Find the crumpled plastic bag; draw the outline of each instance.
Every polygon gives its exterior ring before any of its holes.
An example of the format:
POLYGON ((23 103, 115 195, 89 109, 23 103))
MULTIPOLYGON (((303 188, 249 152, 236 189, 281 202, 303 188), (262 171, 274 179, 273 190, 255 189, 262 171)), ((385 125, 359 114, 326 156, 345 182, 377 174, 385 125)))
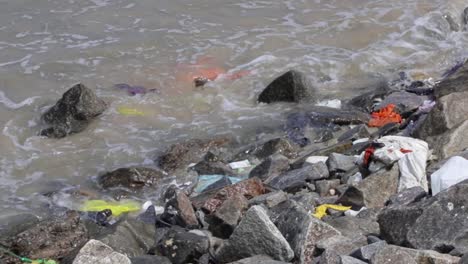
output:
POLYGON ((454 156, 449 159, 440 169, 434 172, 431 176, 431 183, 432 195, 435 195, 440 192, 464 180, 468 179, 468 160, 462 157, 458 156, 454 156))
POLYGON ((124 200, 117 202, 110 202, 102 200, 88 200, 81 206, 80 211, 87 212, 98 212, 102 211, 106 209, 110 209, 113 216, 118 216, 122 214, 131 212, 140 211, 141 207, 140 203, 136 201, 130 200, 124 200))
POLYGON ((346 206, 330 204, 323 204, 315 208, 315 214, 314 212, 313 216, 319 219, 321 219, 325 216, 327 215, 327 209, 331 209, 340 211, 344 211, 343 212, 351 209, 353 207, 349 206, 346 206))

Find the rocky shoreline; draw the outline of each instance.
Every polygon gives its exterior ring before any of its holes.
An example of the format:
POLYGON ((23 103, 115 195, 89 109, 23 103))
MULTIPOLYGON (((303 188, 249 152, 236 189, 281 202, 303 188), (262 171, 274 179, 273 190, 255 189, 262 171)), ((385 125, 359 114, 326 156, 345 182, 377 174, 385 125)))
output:
MULTIPOLYGON (((156 158, 154 167, 121 168, 99 176, 97 184, 100 190, 113 196, 116 200, 168 185, 158 203, 164 207, 155 206, 150 202, 145 203, 141 212, 126 207, 122 214, 111 205, 100 210, 70 210, 61 207, 48 219, 39 220, 36 216, 26 214, 3 219, 0 225, 0 263, 23 263, 18 256, 58 262, 75 264, 98 263, 203 263, 270 264, 291 263, 348 264, 371 263, 468 263, 468 181, 466 177, 468 153, 468 61, 447 72, 438 82, 413 80, 402 72, 397 80, 374 87, 334 108, 314 106, 315 90, 304 74, 292 70, 278 77, 259 95, 258 101, 264 103, 294 103, 300 110, 288 114, 283 137, 266 139, 246 146, 238 146, 228 138, 195 139, 171 145, 163 155, 156 158), (178 182, 192 182, 185 185, 167 184, 164 180, 170 175, 177 175, 178 182)), ((106 103, 97 97, 92 90, 80 84, 68 90, 57 103, 43 115, 44 126, 40 135, 58 138, 83 131, 91 121, 106 110, 106 103)), ((88 196, 83 190, 76 195, 88 196)))

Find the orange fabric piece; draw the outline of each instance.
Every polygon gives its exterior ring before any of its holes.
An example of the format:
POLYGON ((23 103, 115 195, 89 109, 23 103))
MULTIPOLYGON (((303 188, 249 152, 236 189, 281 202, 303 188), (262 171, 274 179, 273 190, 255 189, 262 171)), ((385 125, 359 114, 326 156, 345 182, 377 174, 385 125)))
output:
POLYGON ((370 127, 380 127, 390 123, 401 123, 402 119, 400 115, 394 111, 395 107, 395 105, 394 104, 390 104, 376 112, 371 113, 371 119, 368 123, 369 128, 370 127))

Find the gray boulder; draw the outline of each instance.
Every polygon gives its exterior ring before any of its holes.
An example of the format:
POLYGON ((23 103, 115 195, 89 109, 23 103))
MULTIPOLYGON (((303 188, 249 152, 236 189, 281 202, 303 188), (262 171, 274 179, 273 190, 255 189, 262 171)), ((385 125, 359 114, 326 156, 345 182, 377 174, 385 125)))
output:
POLYGON ((370 261, 370 259, 374 256, 376 252, 385 247, 388 245, 386 241, 381 241, 367 245, 364 246, 358 249, 351 253, 351 256, 366 261, 370 261))
POLYGON ((358 259, 354 258, 350 256, 341 256, 340 259, 340 264, 364 264, 367 262, 364 262, 358 259))
POLYGON ((279 189, 284 190, 297 184, 304 184, 304 183, 322 179, 330 177, 327 166, 321 162, 320 163, 310 164, 305 164, 302 168, 289 171, 285 173, 281 174, 276 177, 270 179, 267 183, 273 187, 279 189))
POLYGON ((427 194, 425 190, 421 187, 419 186, 415 186, 417 187, 412 187, 404 190, 391 196, 388 201, 387 204, 389 206, 397 206, 408 205, 415 202, 419 201, 424 198, 427 194))
POLYGON ((333 189, 336 194, 336 187, 338 187, 341 183, 342 182, 338 179, 333 179, 335 180, 323 180, 317 181, 315 182, 316 190, 320 195, 321 196, 328 196, 333 195, 329 192, 333 189))
POLYGON ((419 96, 413 93, 409 93, 404 91, 395 92, 385 97, 385 98, 379 105, 374 108, 375 112, 385 107, 390 104, 395 104, 400 111, 400 113, 408 113, 417 109, 421 105, 423 104, 424 100, 429 99, 425 96, 419 96))
POLYGON ((348 255, 354 250, 362 246, 366 245, 366 237, 359 237, 352 239, 339 235, 332 237, 320 240, 316 246, 319 251, 323 251, 319 261, 320 264, 333 263, 339 263, 342 256, 348 255))
POLYGON ((389 243, 400 245, 409 245, 414 248, 421 249, 429 249, 438 251, 444 253, 455 250, 463 254, 468 252, 468 244, 466 243, 468 231, 468 209, 465 207, 468 202, 468 197, 465 195, 468 190, 468 179, 437 194, 436 196, 408 206, 390 207, 383 210, 378 217, 382 237, 389 243))
POLYGON ((111 172, 108 172, 100 176, 98 180, 99 184, 104 188, 123 187, 131 189, 140 189, 146 186, 153 186, 159 183, 167 174, 159 170, 143 167, 131 167, 129 168, 120 168, 111 172))
POLYGON ((371 264, 406 264, 410 263, 419 264, 433 263, 444 264, 455 264, 459 263, 460 258, 446 254, 441 254, 437 252, 430 250, 419 250, 408 248, 400 247, 392 245, 388 245, 385 247, 381 248, 375 253, 371 259, 371 264))
POLYGON ((281 191, 275 191, 277 192, 272 192, 258 196, 248 201, 249 205, 249 206, 258 205, 264 204, 266 207, 271 208, 287 200, 288 196, 285 192, 281 191))
POLYGON ((268 256, 264 255, 258 255, 256 256, 255 256, 243 259, 233 262, 227 263, 230 264, 286 264, 290 262, 286 262, 274 260, 268 256))
POLYGON ((209 224, 209 229, 213 234, 214 236, 227 239, 233 232, 242 217, 244 212, 248 206, 248 202, 246 198, 242 195, 237 194, 229 198, 213 213, 207 217, 207 221, 209 224))
POLYGON ((468 134, 468 120, 467 120, 450 130, 439 136, 433 137, 428 139, 428 143, 434 147, 435 153, 438 157, 443 159, 459 154, 459 153, 468 149, 468 137, 465 136, 468 134))
POLYGON ((326 223, 333 227, 346 237, 351 238, 379 234, 380 232, 379 225, 376 220, 369 217, 361 217, 345 216, 333 218, 326 220, 326 223))
POLYGON ((82 84, 77 84, 64 93, 62 97, 55 105, 42 115, 42 119, 49 127, 41 131, 41 135, 49 137, 60 138, 64 137, 70 134, 77 133, 83 131, 93 119, 104 112, 107 107, 106 103, 103 100, 99 99, 93 91, 82 84))
POLYGON ((265 160, 261 163, 254 168, 249 174, 249 178, 257 177, 265 181, 269 178, 273 178, 283 173, 289 169, 289 160, 284 156, 280 154, 275 154, 265 159, 265 160))
POLYGON ((384 169, 370 175, 356 185, 348 187, 338 200, 338 203, 351 206, 355 209, 358 209, 362 207, 372 208, 383 207, 385 203, 391 196, 397 192, 399 175, 399 169, 397 164, 394 164, 391 170, 386 170, 384 169))
POLYGON ((0 216, 0 238, 4 238, 8 237, 13 236, 33 226, 39 222, 39 218, 32 214, 26 213, 22 214, 7 216, 0 216))
POLYGON ((199 225, 195 211, 189 198, 182 190, 177 189, 173 188, 169 188, 165 194, 165 198, 169 201, 167 201, 165 206, 165 210, 161 217, 164 220, 169 223, 175 224, 183 227, 192 228, 197 228, 199 225))
POLYGON ((309 79, 302 73, 294 70, 291 70, 278 77, 265 88, 261 93, 258 98, 259 102, 267 103, 280 102, 296 102, 312 100, 314 99, 315 91, 309 79))
POLYGON ((193 263, 197 260, 204 254, 208 252, 209 248, 209 237, 205 235, 201 232, 194 232, 193 230, 189 232, 186 231, 182 228, 175 226, 173 226, 169 231, 165 233, 162 239, 157 243, 156 248, 160 254, 169 258, 172 263, 177 264, 193 263))
POLYGON ((366 125, 364 124, 360 124, 342 134, 342 135, 338 137, 338 142, 349 141, 353 141, 361 138, 365 138, 369 137, 370 134, 368 129, 366 125))
POLYGON ((253 144, 241 149, 232 159, 232 161, 235 161, 247 159, 258 159, 263 160, 275 154, 279 154, 284 156, 289 159, 295 158, 299 149, 297 145, 291 141, 285 138, 276 138, 261 142, 257 142, 253 144))
POLYGON ((92 239, 86 243, 84 247, 80 250, 73 262, 73 264, 113 264, 117 263, 122 264, 130 264, 132 263, 128 257, 120 253, 116 252, 110 247, 103 243, 99 241, 92 239))
POLYGON ((140 256, 146 254, 154 244, 154 239, 156 231, 155 225, 132 219, 126 219, 118 224, 106 233, 102 234, 96 238, 98 240, 109 246, 115 250, 130 257, 140 256))
POLYGON ((232 262, 240 259, 257 255, 267 255, 276 260, 287 261, 291 260, 294 256, 294 253, 290 246, 279 230, 271 221, 265 210, 259 206, 252 206, 247 212, 227 242, 217 251, 216 256, 217 259, 222 262, 232 262))
POLYGON ((465 61, 463 66, 456 70, 456 72, 443 80, 437 84, 434 88, 434 93, 437 98, 442 98, 442 97, 453 93, 462 92, 468 91, 468 61, 465 61))
POLYGON ((292 200, 277 206, 279 208, 273 209, 272 220, 289 243, 294 251, 296 258, 299 263, 311 263, 314 257, 317 252, 316 245, 320 240, 332 237, 333 236, 340 235, 340 232, 326 223, 311 216, 312 215, 292 200))
POLYGON ((331 153, 328 157, 326 163, 330 172, 332 173, 339 172, 346 172, 358 166, 354 163, 356 162, 356 158, 352 156, 349 156, 337 153, 331 153))

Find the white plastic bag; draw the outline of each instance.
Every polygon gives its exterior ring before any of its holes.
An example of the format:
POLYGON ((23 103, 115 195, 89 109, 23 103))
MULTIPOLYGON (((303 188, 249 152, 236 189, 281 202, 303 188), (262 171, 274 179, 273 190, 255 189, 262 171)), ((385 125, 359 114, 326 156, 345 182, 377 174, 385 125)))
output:
POLYGON ((458 156, 454 156, 447 161, 440 169, 434 172, 431 176, 431 181, 432 195, 435 195, 440 192, 464 180, 468 179, 468 161, 462 157, 458 156))

